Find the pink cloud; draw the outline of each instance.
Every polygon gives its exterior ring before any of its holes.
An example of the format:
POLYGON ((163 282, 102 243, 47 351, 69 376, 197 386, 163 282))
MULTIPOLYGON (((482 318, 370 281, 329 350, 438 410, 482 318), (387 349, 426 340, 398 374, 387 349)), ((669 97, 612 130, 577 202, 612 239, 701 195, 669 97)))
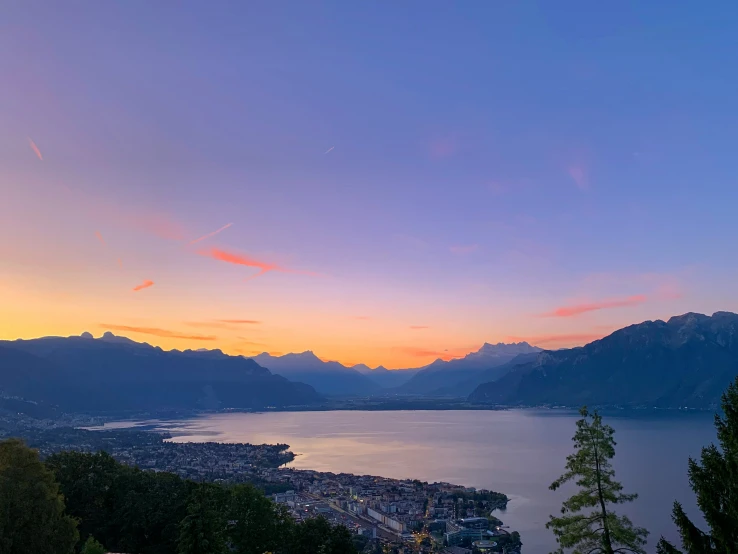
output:
POLYGON ((135 292, 148 288, 154 285, 154 282, 150 280, 144 280, 142 283, 136 286, 132 289, 135 292))
POLYGON ((450 247, 450 251, 455 254, 461 255, 465 254, 469 254, 475 252, 478 248, 478 244, 472 244, 470 245, 455 245, 450 247))
POLYGON ((215 248, 209 248, 211 249, 198 251, 198 254, 231 264, 241 265, 258 269, 257 273, 247 278, 249 280, 265 274, 272 271, 310 275, 316 275, 315 273, 285 268, 273 263, 255 259, 245 255, 229 252, 215 248))
POLYGON ((421 325, 412 325, 408 327, 410 328, 408 329, 415 330, 423 330, 431 328, 429 326, 421 325))
POLYGON ((552 311, 540 315, 540 317, 571 317, 583 314, 583 313, 605 309, 634 306, 641 304, 647 301, 646 295, 635 295, 624 298, 605 300, 598 302, 573 305, 560 307, 552 311))
POLYGON ((588 175, 586 170, 587 169, 580 165, 571 165, 568 169, 568 173, 575 183, 579 189, 584 191, 589 189, 589 184, 588 175))
POLYGON ((95 231, 95 235, 96 237, 103 246, 106 246, 106 244, 100 232, 99 231, 95 231))
POLYGON ((109 330, 151 335, 160 337, 180 339, 189 340, 208 341, 216 340, 217 337, 211 336, 184 334, 164 329, 111 324, 100 324, 100 327, 109 330))
POLYGON ((33 151, 39 159, 39 160, 43 161, 43 158, 41 153, 39 149, 33 140, 29 137, 28 139, 29 143, 29 145, 33 151))

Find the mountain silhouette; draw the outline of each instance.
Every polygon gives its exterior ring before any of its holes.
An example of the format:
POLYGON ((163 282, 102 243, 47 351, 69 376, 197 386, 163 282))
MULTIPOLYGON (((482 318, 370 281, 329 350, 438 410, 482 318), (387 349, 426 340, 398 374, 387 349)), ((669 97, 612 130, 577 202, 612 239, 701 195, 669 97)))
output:
POLYGON ((252 360, 226 355, 219 351, 168 351, 107 333, 102 338, 94 339, 88 334, 77 337, 50 337, 28 340, 0 341, 0 388, 5 394, 56 405, 66 411, 184 410, 225 408, 244 409, 312 404, 321 401, 321 397, 310 385, 292 382, 265 369, 252 360))
POLYGON ((323 361, 311 351, 300 353, 292 353, 274 357, 266 352, 250 358, 260 365, 267 368, 274 373, 295 381, 307 383, 316 389, 320 394, 331 395, 358 395, 362 396, 375 393, 381 390, 380 385, 358 371, 334 361, 323 361))
POLYGON ((469 401, 506 405, 555 405, 572 406, 591 405, 672 408, 713 408, 719 404, 720 395, 738 373, 738 315, 730 312, 717 312, 711 316, 695 313, 672 317, 667 321, 648 321, 626 327, 582 347, 540 353, 531 361, 517 365, 498 380, 480 385, 469 397, 469 401))
MULTIPOLYGON (((445 361, 439 359, 421 369, 408 381, 395 390, 400 394, 441 396, 463 383, 474 382, 463 387, 461 396, 468 395, 480 381, 474 381, 484 372, 499 367, 503 367, 518 355, 541 352, 540 348, 532 346, 525 342, 509 344, 501 343, 495 344, 485 343, 480 349, 467 355, 462 358, 445 361)), ((499 377, 498 373, 488 374, 488 378, 499 377)))

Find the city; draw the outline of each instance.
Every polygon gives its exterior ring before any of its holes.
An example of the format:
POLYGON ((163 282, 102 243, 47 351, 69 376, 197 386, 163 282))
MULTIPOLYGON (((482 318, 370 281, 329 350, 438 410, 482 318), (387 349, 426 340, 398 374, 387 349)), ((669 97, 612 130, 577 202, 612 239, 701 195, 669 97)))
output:
MULTIPOLYGON (((197 482, 236 483, 251 483, 260 488, 278 504, 284 505, 297 521, 322 516, 332 523, 344 525, 357 535, 412 552, 471 552, 518 552, 521 544, 520 534, 510 530, 492 513, 506 507, 508 500, 505 494, 447 483, 427 483, 416 480, 400 480, 368 475, 323 472, 285 467, 294 457, 287 444, 269 445, 236 444, 209 442, 172 442, 169 434, 137 429, 94 430, 68 427, 69 420, 54 421, 28 418, 5 412, 0 420, 0 437, 20 436, 43 457, 62 451, 107 452, 120 462, 146 470, 171 473, 197 482)), ((100 422, 97 420, 74 415, 74 421, 81 425, 100 422)))

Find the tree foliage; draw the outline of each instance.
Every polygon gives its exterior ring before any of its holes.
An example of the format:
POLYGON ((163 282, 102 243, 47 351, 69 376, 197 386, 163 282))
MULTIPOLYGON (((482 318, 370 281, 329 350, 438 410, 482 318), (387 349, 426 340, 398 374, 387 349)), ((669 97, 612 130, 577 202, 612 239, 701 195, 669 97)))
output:
POLYGON ((0 551, 4 554, 72 554, 78 539, 77 522, 64 513, 64 501, 53 475, 39 459, 36 451, 28 448, 20 440, 10 439, 0 443, 0 551))
POLYGON ((565 483, 574 481, 579 490, 563 503, 560 517, 551 516, 546 527, 552 530, 560 547, 558 552, 563 553, 565 549, 573 549, 573 554, 611 554, 628 552, 642 554, 648 532, 642 528, 635 527, 627 517, 613 513, 611 506, 630 502, 637 498, 637 494, 624 494, 622 485, 614 479, 615 474, 610 461, 615 455, 614 429, 604 424, 598 412, 590 413, 585 407, 580 410, 582 417, 577 423, 577 429, 573 438, 575 452, 567 457, 566 472, 549 487, 555 491, 565 483))
MULTIPOLYGON (((738 552, 738 377, 722 395, 722 416, 716 414, 715 419, 719 448, 714 444, 702 449, 700 462, 690 458, 688 471, 690 485, 697 497, 697 503, 709 528, 709 532, 702 531, 691 521, 679 503, 674 503, 672 517, 679 531, 683 548, 687 554, 733 554, 738 552)), ((680 554, 679 550, 662 537, 658 546, 658 554, 680 554)))
POLYGON ((260 490, 247 483, 231 486, 188 481, 168 473, 143 471, 122 465, 105 453, 66 452, 50 456, 46 464, 54 472, 67 499, 67 511, 80 520, 82 538, 97 537, 109 550, 145 554, 248 554, 352 554, 357 552, 349 531, 343 526, 332 527, 325 519, 309 520, 297 525, 285 508, 272 502, 260 490))
POLYGON ((178 554, 223 554, 229 551, 224 539, 227 523, 222 510, 223 506, 222 497, 218 493, 218 488, 202 484, 193 494, 187 509, 187 516, 179 523, 178 554))
POLYGON ((106 550, 101 543, 97 541, 93 536, 89 536, 82 547, 81 554, 106 554, 106 550))

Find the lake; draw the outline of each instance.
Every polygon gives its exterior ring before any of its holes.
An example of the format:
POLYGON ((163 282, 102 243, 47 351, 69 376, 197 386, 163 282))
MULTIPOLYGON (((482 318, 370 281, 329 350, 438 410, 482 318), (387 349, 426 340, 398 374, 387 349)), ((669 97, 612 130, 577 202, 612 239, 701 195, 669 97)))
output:
MULTIPOLYGON (((544 554, 553 550, 555 544, 552 534, 544 528, 550 514, 558 513, 561 501, 571 489, 555 493, 548 490, 549 484, 563 472, 566 456, 572 452, 572 440, 578 413, 557 410, 510 410, 504 411, 369 411, 286 412, 251 414, 216 414, 180 421, 161 421, 158 426, 173 433, 175 441, 188 442, 216 441, 220 442, 287 443, 298 456, 290 465, 297 468, 448 482, 506 493, 511 499, 507 509, 497 515, 512 529, 520 532, 526 554, 544 554)), ((626 492, 639 492, 640 498, 624 510, 636 524, 651 530, 648 551, 654 552, 658 536, 678 539, 670 514, 673 501, 678 499, 696 520, 701 521, 687 478, 687 459, 699 455, 701 447, 716 441, 712 415, 707 413, 663 412, 618 412, 605 414, 605 421, 616 429, 617 453, 612 465, 626 492)), ((108 426, 132 425, 127 422, 108 426)))

